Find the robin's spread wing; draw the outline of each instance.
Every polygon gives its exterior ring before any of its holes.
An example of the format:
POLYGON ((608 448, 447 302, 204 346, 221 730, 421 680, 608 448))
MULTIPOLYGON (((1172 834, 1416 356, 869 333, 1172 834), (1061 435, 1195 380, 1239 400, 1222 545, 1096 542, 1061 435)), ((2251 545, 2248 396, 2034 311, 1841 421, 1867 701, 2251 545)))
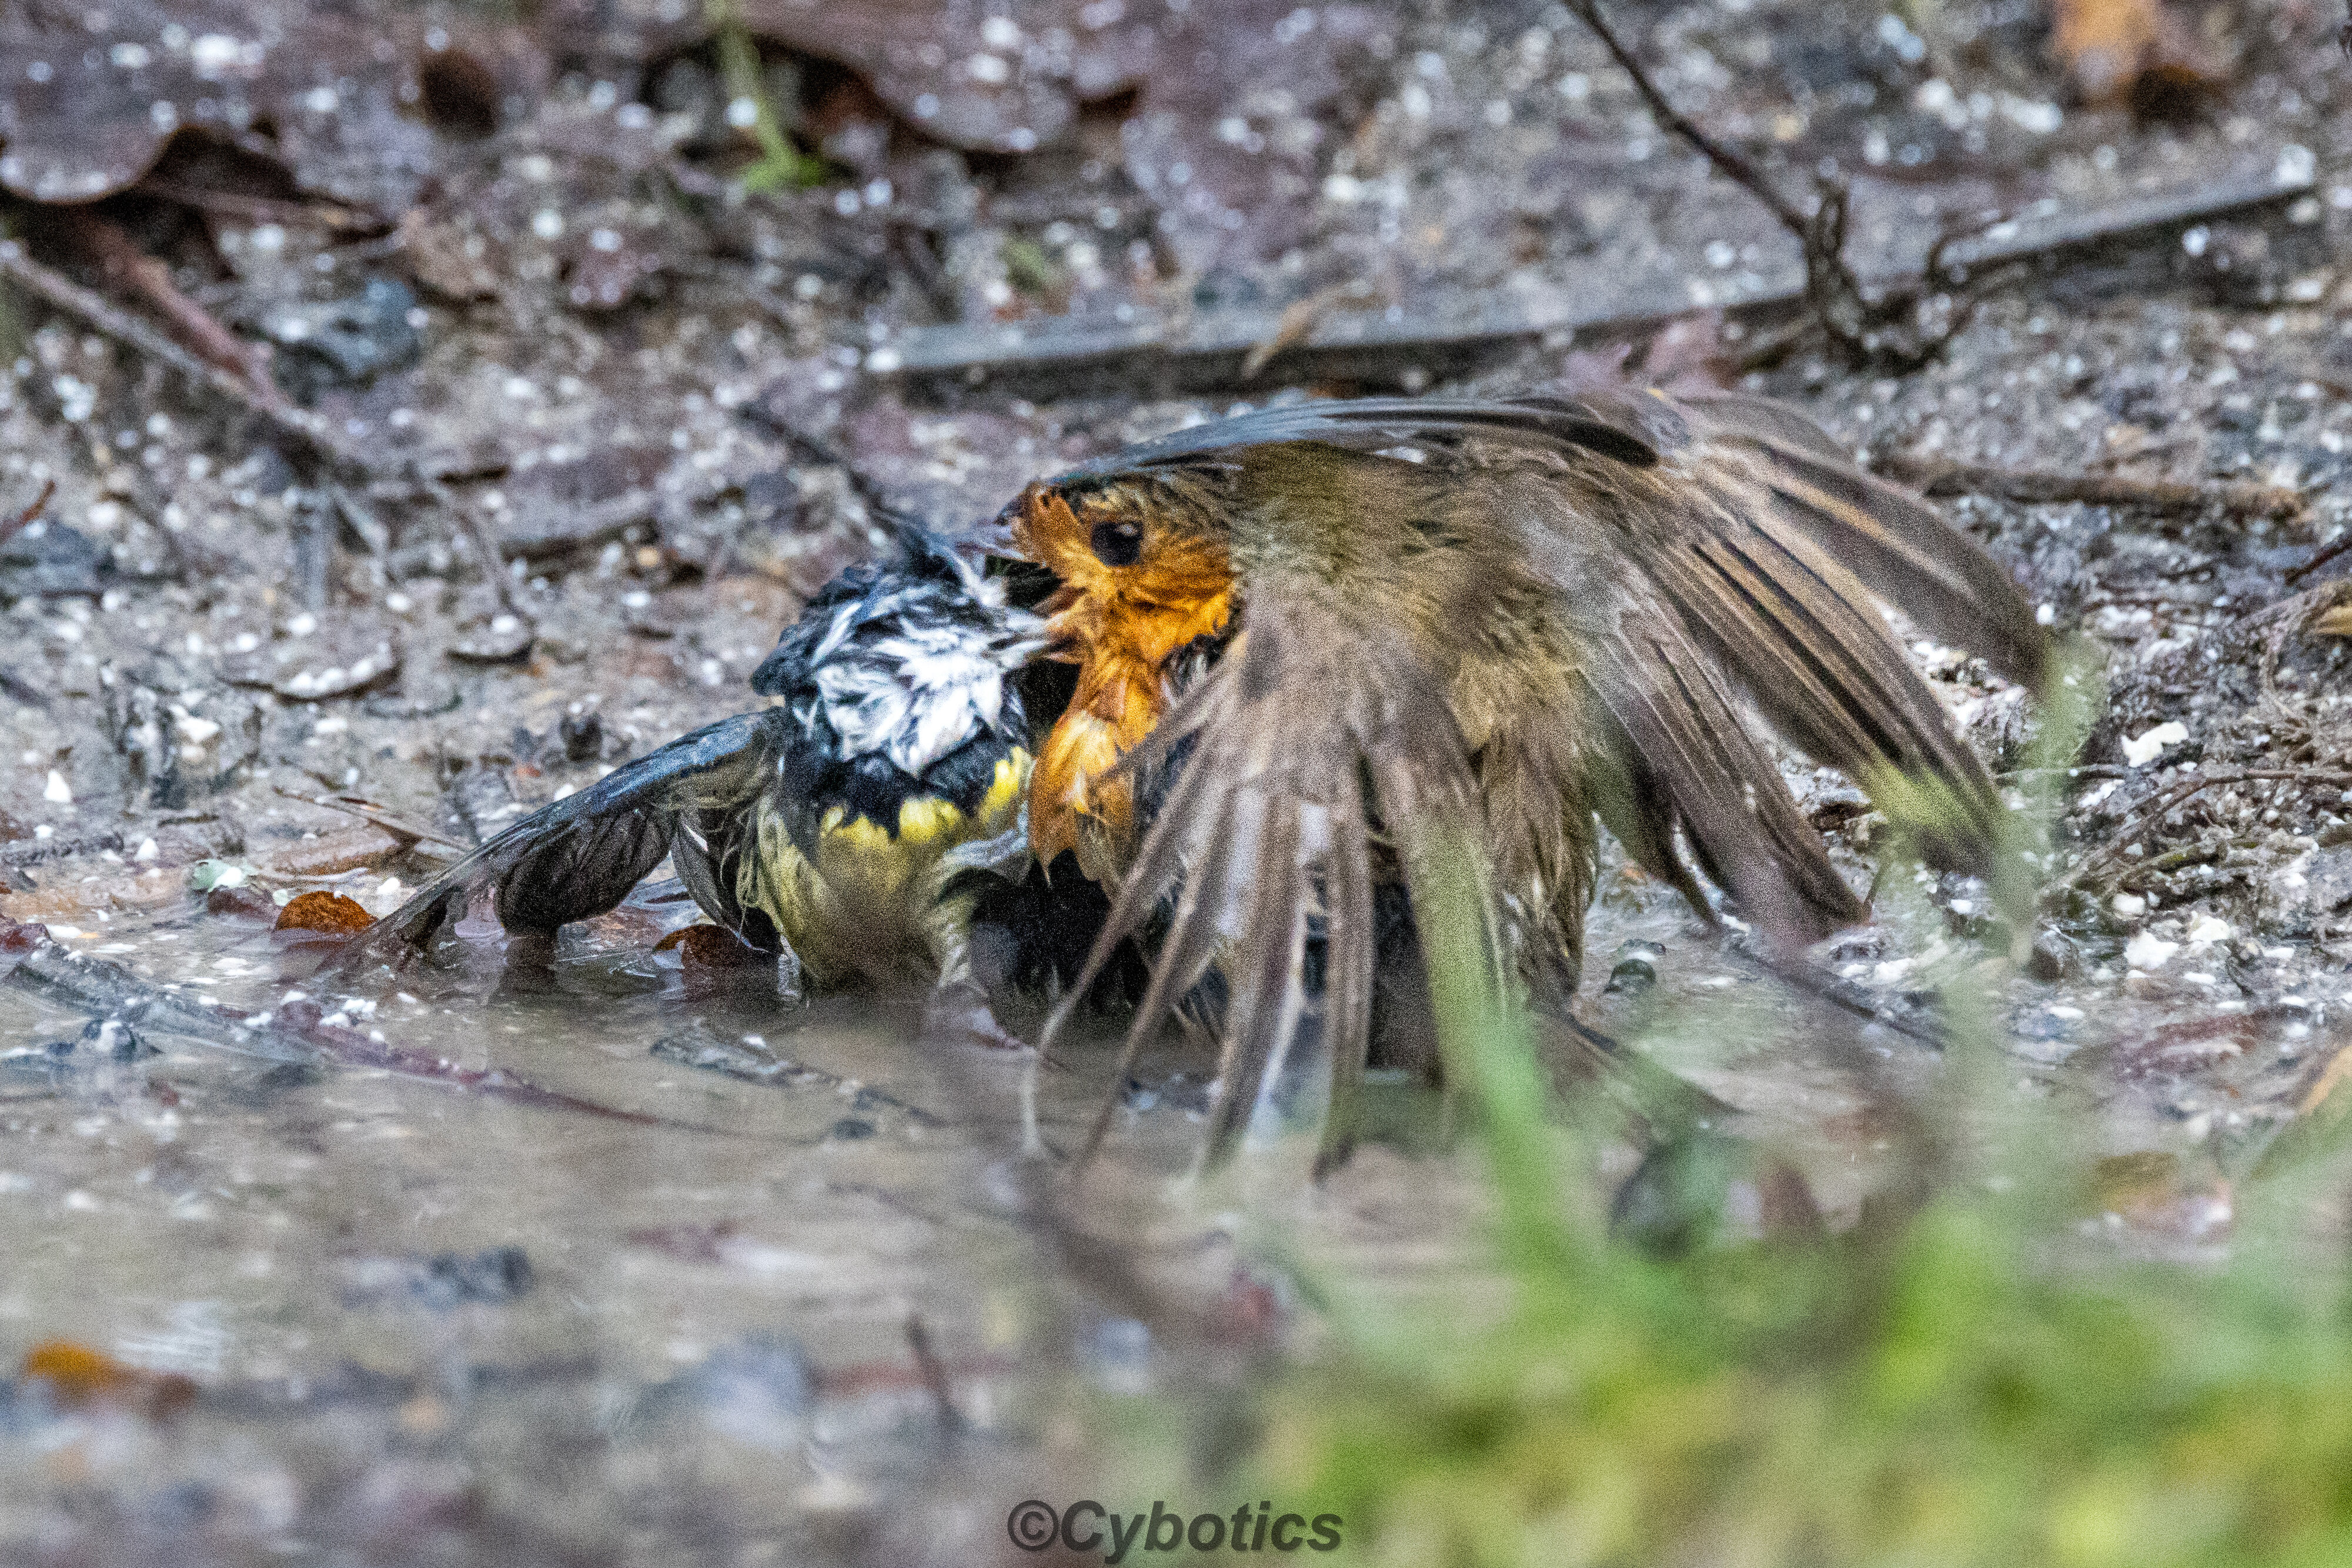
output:
POLYGON ((1717 393, 1686 398, 1675 405, 1655 396, 1640 399, 1670 418, 1679 410, 1687 434, 1677 440, 1657 422, 1644 421, 1646 434, 1670 454, 1746 454, 1773 496, 1772 522, 1799 535, 1850 570, 1868 591, 1940 641, 1980 653, 2005 679, 2037 689, 2046 672, 2048 643, 2031 609, 2000 566, 1913 493, 1862 471, 1814 423, 1781 403, 1746 394, 1717 393))
MULTIPOLYGON (((336 962, 343 972, 428 946, 445 922, 461 914, 478 892, 493 891, 498 919, 510 930, 547 931, 609 912, 668 853, 682 826, 691 835, 698 822, 732 820, 773 779, 791 718, 782 709, 770 709, 729 719, 680 737, 507 828, 373 926, 336 962)), ((712 853, 705 842, 680 844, 679 869, 706 909, 713 907, 694 874, 712 853)), ((732 903, 731 878, 705 876, 721 907, 732 903)))
POLYGON ((1929 787, 1940 816, 1917 825, 1931 861, 1973 873, 1989 871, 2001 808, 1980 762, 1952 734, 1947 716, 1871 601, 1875 596, 1945 639, 1983 653, 2011 679, 2039 681, 2045 643, 2030 610, 1996 565, 1915 497, 1857 471, 1799 415, 1759 399, 1724 397, 1678 404, 1653 395, 1617 403, 1662 454, 1658 465, 1635 470, 1593 458, 1496 460, 1490 444, 1472 455, 1517 528, 1528 567, 1554 586, 1570 622, 1591 653, 1588 678, 1630 746, 1629 769, 1679 821, 1696 852, 1754 915, 1800 936, 1821 936, 1861 915, 1796 810, 1768 755, 1738 730, 1737 693, 1801 750, 1869 786, 1895 775, 1929 787))
MULTIPOLYGON (((1481 826, 1471 768, 1439 680, 1384 628, 1314 580, 1267 574, 1252 580, 1248 626, 1214 670, 1180 701, 1131 762, 1143 770, 1172 769, 1173 777, 1118 890, 1086 971, 1047 1030, 1046 1046, 1121 939, 1138 934, 1172 895, 1172 905, 1121 1062, 1121 1078, 1145 1040, 1215 964, 1227 982, 1221 1095, 1213 1115, 1207 1156, 1214 1160, 1238 1141, 1266 1088, 1311 1079, 1323 1066, 1295 1055, 1307 1040, 1329 1056, 1331 1099, 1325 1129, 1326 1157, 1343 1149, 1353 1125, 1375 979, 1374 881, 1401 865, 1407 881, 1435 856, 1477 844, 1481 826), (1311 994, 1309 946, 1318 936, 1322 953, 1320 997, 1311 994)), ((1108 1106, 1089 1140, 1089 1150, 1106 1129, 1108 1106)))

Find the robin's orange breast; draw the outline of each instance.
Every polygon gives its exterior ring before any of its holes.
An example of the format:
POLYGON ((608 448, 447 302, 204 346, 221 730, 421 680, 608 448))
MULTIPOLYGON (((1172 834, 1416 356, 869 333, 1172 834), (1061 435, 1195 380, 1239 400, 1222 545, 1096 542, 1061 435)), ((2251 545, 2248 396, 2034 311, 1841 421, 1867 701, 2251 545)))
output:
POLYGON ((1132 493, 1112 490, 1076 497, 1034 485, 1017 507, 1013 538, 1024 555, 1054 571, 1063 585, 1045 605, 1057 657, 1077 664, 1080 671, 1073 697, 1041 747, 1030 786, 1030 839, 1041 863, 1073 850, 1087 876, 1114 882, 1135 829, 1132 781, 1107 775, 1155 728, 1168 703, 1167 669, 1173 655, 1198 639, 1223 632, 1231 615, 1234 575, 1222 543, 1169 527, 1132 493), (1096 545, 1116 538, 1109 560, 1096 545))

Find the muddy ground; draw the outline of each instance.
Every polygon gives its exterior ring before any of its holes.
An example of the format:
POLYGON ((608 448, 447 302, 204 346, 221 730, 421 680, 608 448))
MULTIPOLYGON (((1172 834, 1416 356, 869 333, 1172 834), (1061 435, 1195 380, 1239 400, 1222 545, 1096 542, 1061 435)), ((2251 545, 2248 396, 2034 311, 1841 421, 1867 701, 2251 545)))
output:
MULTIPOLYGON (((1945 506, 2103 665, 2107 693, 2074 774, 2024 775, 2033 709, 1960 654, 1919 643, 1919 660, 1992 766, 2062 805, 2037 977, 1988 979, 1983 889, 1889 877, 1883 923, 1823 949, 1854 1004, 1899 1023, 1988 983, 2019 1093, 2053 1098, 2117 1174, 2085 1243, 2190 1257, 2229 1242, 2231 1181, 2325 1077, 2352 936, 2352 737, 2331 574, 2290 580, 2347 523, 2352 195, 2332 19, 2288 6, 2215 11, 2225 80, 2167 121, 2073 101, 2028 6, 1963 7, 1920 34, 1873 9, 1742 3, 1624 12, 1676 101, 1724 132, 1771 149, 1787 188, 1830 157, 1854 183, 1858 255, 1899 267, 1940 224, 1993 208, 2093 215, 2139 196, 2275 185, 2277 200, 2063 256, 1997 284, 1943 351, 1915 371, 1853 368, 1811 339, 1758 369, 1738 362, 1784 315, 1706 314, 1785 285, 1798 251, 1752 202, 1667 138, 1565 11, 1470 5, 1366 13, 1314 93, 1218 80, 1163 96, 1306 182, 1280 205, 1261 170, 1203 207, 1154 155, 1153 88, 1083 107, 1066 140, 1031 154, 957 151, 875 105, 838 119, 816 188, 743 196, 711 145, 709 70, 557 68, 526 114, 470 141, 436 133, 438 193, 393 240, 215 211, 167 248, 190 298, 276 354, 278 382, 367 461, 342 466, 82 319, 14 293, 15 367, 0 377, 0 512, 55 495, 0 550, 0 914, 186 998, 314 1018, 406 1055, 318 1068, 150 1030, 142 1055, 59 996, 0 989, 0 1352, 68 1339, 161 1379, 68 1409, 32 1381, 0 1385, 0 1555, 20 1561, 971 1562, 1003 1553, 1003 1511, 1023 1497, 1165 1478, 1106 1454, 1074 1412, 1102 1393, 1189 1388, 1186 1354, 1037 1236, 1016 1146, 1017 1060, 913 1047, 915 1003, 864 997, 786 1005, 765 970, 708 968, 655 943, 693 912, 661 883, 567 940, 551 982, 507 976, 487 928, 467 967, 418 972, 356 997, 299 995, 329 945, 270 929, 289 895, 329 888, 382 914, 481 835, 677 735, 750 705, 745 678, 810 591, 876 546, 871 501, 965 528, 1070 459, 1242 402, 1347 387, 1265 378, 1186 398, 1148 366, 1033 398, 1017 377, 944 386, 898 373, 942 329, 1068 315, 1094 324, 1246 310, 1445 323, 1478 308, 1648 315, 1661 289, 1694 312, 1671 333, 1533 331, 1465 373, 1402 348, 1384 383, 1458 392, 1631 372, 1713 380, 1790 399, 1871 463, 2298 491, 2276 517, 2218 497, 2135 505, 1956 495, 1945 506), (454 507, 469 508, 508 563, 493 584, 454 507), (952 1422, 908 1341, 911 1318, 937 1350, 952 1422), (583 257, 640 257, 605 299, 583 257), (554 1107, 502 1090, 519 1080, 585 1103, 554 1107)), ((1094 1216, 1234 1344, 1312 1346, 1288 1270, 1338 1269, 1411 1301, 1475 1299, 1474 1169, 1418 1134, 1374 1145, 1318 1189, 1284 1149, 1177 1196, 1208 1064, 1172 1044, 1131 1089, 1094 1216)), ((1594 926, 1585 1009, 1733 1101, 1807 1173, 1832 1219, 1854 1212, 1885 1148, 1853 1054, 1925 1084, 1937 1055, 1889 1023, 1789 992, 1630 871, 1609 881, 1594 926)), ((1860 885, 1880 878, 1881 826, 1844 784, 1790 761, 1790 776, 1860 885)), ((1045 1087, 1047 1134, 1073 1141, 1108 1069, 1088 1051, 1045 1087)))

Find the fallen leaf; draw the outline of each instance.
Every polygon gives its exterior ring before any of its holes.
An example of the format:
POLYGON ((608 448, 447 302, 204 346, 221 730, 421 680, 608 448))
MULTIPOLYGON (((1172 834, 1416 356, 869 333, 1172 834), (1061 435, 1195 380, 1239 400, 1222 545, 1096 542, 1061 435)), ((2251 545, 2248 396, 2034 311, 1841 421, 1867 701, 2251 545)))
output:
POLYGON ((70 1341, 56 1340, 37 1344, 26 1354, 19 1372, 25 1380, 47 1385, 58 1405, 69 1408, 105 1404, 128 1407, 151 1417, 168 1416, 194 1400, 199 1386, 188 1376, 132 1366, 98 1350, 70 1341))
POLYGON ((273 929, 343 936, 354 935, 367 928, 373 921, 367 910, 354 900, 331 891, 317 890, 297 895, 280 909, 273 929))
MULTIPOLYGON (((734 10, 751 36, 852 67, 898 115, 944 142, 971 150, 1018 153, 1053 145, 1069 133, 1080 102, 1108 97, 1144 78, 1155 52, 1154 30, 1118 0, 850 0, 818 6, 803 0, 740 0, 734 10)), ((690 49, 712 35, 704 6, 670 0, 557 0, 550 8, 550 35, 559 52, 604 53, 643 61, 690 49)))
POLYGON ((494 86, 499 110, 528 99, 546 76, 544 57, 520 30, 408 14, 363 22, 289 0, 116 0, 103 9, 11 7, 0 30, 0 188, 41 204, 85 203, 124 190, 147 173, 176 135, 194 134, 269 154, 284 166, 300 190, 388 215, 406 211, 435 168, 436 131, 404 107, 418 100, 463 135, 481 129, 483 91, 494 86))
POLYGON ((266 870, 277 875, 294 877, 327 877, 359 869, 373 869, 404 852, 411 841, 373 825, 362 825, 321 834, 319 838, 296 840, 256 857, 266 870))
POLYGON ((722 926, 704 924, 688 926, 665 936, 656 946, 656 951, 678 950, 682 961, 688 967, 717 969, 746 967, 771 962, 766 956, 744 943, 722 926))

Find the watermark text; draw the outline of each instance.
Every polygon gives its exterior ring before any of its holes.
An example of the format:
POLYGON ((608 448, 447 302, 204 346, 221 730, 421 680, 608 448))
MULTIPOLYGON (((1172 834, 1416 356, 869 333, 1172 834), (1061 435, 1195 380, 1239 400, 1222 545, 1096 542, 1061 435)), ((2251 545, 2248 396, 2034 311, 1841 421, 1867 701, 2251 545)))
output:
POLYGON ((1270 1500, 1241 1504, 1229 1512, 1185 1513, 1155 1500, 1148 1511, 1118 1512, 1094 1500, 1080 1500, 1058 1510, 1047 1501, 1031 1499, 1013 1506, 1007 1517, 1007 1532, 1015 1547, 1038 1553, 1057 1546, 1076 1553, 1099 1553, 1106 1565, 1118 1565, 1137 1552, 1328 1552, 1341 1546, 1343 1520, 1333 1513, 1277 1512, 1270 1500))

